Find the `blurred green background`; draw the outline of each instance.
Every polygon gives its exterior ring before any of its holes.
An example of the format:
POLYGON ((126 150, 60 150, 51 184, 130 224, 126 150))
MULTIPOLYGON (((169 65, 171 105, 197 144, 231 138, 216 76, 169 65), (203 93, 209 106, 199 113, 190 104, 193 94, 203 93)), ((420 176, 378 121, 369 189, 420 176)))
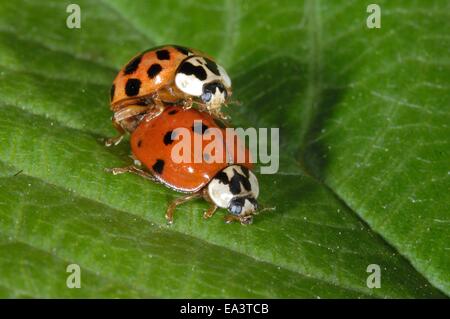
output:
POLYGON ((381 29, 370 29, 366 27, 367 5, 373 1, 237 1, 127 1, 123 0, 75 1, 81 7, 81 29, 66 28, 68 1, 0 1, 0 297, 27 297, 170 297, 409 298, 445 297, 450 291, 449 130, 450 116, 450 1, 377 1, 381 8, 381 29), (126 142, 115 148, 104 148, 102 140, 112 135, 108 96, 112 81, 120 67, 139 51, 169 42, 205 50, 227 69, 233 81, 234 97, 243 103, 228 110, 236 127, 280 127, 280 171, 274 175, 260 175, 260 202, 277 210, 258 215, 251 227, 223 223, 223 210, 207 222, 201 218, 206 205, 200 201, 179 207, 172 227, 165 225, 164 212, 168 202, 180 194, 132 175, 114 176, 104 173, 103 168, 128 165, 129 146, 126 142), (66 285, 68 264, 81 266, 81 289, 69 289, 66 285), (366 283, 370 263, 381 267, 381 288, 369 289, 366 283))

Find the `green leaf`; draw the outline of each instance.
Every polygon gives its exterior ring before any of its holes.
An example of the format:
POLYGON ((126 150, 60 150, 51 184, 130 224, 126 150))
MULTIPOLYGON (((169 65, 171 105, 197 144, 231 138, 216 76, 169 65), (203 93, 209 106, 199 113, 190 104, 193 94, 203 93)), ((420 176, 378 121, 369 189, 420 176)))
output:
POLYGON ((0 5, 0 205, 0 297, 350 297, 445 297, 449 292, 449 176, 448 172, 449 70, 448 54, 450 47, 448 35, 449 4, 442 1, 417 2, 381 1, 382 29, 366 29, 367 3, 363 1, 199 1, 83 1, 77 1, 81 8, 81 29, 65 28, 67 1, 3 1, 0 5), (276 210, 259 214, 252 226, 222 223, 223 211, 205 222, 201 215, 207 204, 198 201, 182 206, 176 213, 174 226, 165 225, 164 208, 180 194, 132 175, 111 176, 103 168, 129 164, 127 141, 114 148, 104 148, 102 140, 114 134, 109 119, 108 92, 116 72, 134 53, 167 42, 196 47, 211 54, 229 71, 234 83, 234 95, 242 104, 229 107, 235 126, 280 127, 280 171, 274 175, 260 175, 261 203, 276 210), (67 265, 75 263, 81 266, 81 289, 67 289, 67 265), (381 266, 381 288, 369 289, 366 284, 368 264, 381 266))

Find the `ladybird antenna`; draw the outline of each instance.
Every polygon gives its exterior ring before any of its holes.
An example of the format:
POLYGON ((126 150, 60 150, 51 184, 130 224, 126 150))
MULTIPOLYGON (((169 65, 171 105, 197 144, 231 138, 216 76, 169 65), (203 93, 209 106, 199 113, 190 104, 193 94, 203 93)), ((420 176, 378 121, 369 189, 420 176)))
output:
POLYGON ((260 205, 261 208, 257 210, 253 213, 253 215, 257 215, 263 212, 270 211, 276 211, 276 207, 268 207, 264 205, 260 205))
POLYGON ((203 102, 198 100, 196 100, 191 103, 195 105, 197 105, 195 106, 200 107, 204 109, 207 109, 207 107, 206 103, 203 102))
POLYGON ((243 105, 241 104, 243 103, 239 100, 232 98, 231 98, 228 104, 233 104, 239 106, 243 105))

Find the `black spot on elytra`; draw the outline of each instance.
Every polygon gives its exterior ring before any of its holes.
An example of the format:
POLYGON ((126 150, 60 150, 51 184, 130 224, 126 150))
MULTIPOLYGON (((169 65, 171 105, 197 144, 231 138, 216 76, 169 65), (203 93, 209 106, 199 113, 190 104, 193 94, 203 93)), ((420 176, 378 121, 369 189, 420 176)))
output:
MULTIPOLYGON (((245 178, 241 178, 241 181, 246 191, 251 191, 251 186, 250 182, 247 178, 243 177, 245 178)), ((242 176, 241 174, 240 176, 242 176)))
POLYGON ((206 72, 202 66, 195 66, 189 62, 183 62, 178 72, 185 73, 183 74, 189 75, 193 75, 202 81, 206 79, 207 78, 207 74, 206 72))
POLYGON ((138 79, 137 79, 131 78, 133 79, 128 79, 127 83, 126 81, 125 92, 127 96, 134 96, 138 95, 140 89, 141 83, 142 82, 138 79))
POLYGON ((161 72, 162 68, 160 64, 155 63, 150 66, 147 72, 148 76, 152 79, 156 76, 161 72))
POLYGON ((201 126, 200 128, 200 123, 197 121, 196 120, 191 128, 194 133, 200 133, 201 130, 201 134, 204 134, 205 132, 209 127, 202 122, 201 121, 201 126))
POLYGON ((220 74, 217 64, 213 61, 207 58, 204 58, 206 62, 206 65, 210 71, 214 73, 215 75, 219 76, 220 74))
POLYGON ((164 168, 164 164, 165 164, 164 160, 158 159, 157 160, 153 166, 152 167, 155 172, 159 174, 161 174, 164 168))
POLYGON ((251 197, 246 197, 246 198, 256 209, 258 208, 258 204, 255 198, 251 197))
POLYGON ((231 178, 230 185, 230 189, 231 193, 235 195, 240 193, 241 191, 241 184, 243 185, 246 191, 250 191, 251 189, 251 185, 248 179, 244 176, 240 174, 234 169, 233 170, 233 177, 231 178))
POLYGON ((241 191, 240 180, 234 176, 233 177, 232 179, 231 179, 229 187, 232 194, 235 195, 240 193, 241 191))
POLYGON ((115 93, 115 84, 113 84, 110 90, 110 97, 112 101, 115 93))
POLYGON ((164 136, 163 141, 165 145, 173 144, 171 143, 173 142, 172 135, 173 131, 168 131, 164 136))
POLYGON ((227 183, 228 185, 229 181, 227 174, 224 172, 222 171, 218 173, 215 177, 216 178, 222 183, 226 185, 227 183))
POLYGON ((241 168, 245 176, 248 178, 250 177, 248 168, 247 168, 243 166, 241 166, 241 168))
POLYGON ((173 46, 176 50, 185 55, 188 56, 191 52, 190 50, 184 47, 180 46, 173 46))
POLYGON ((159 50, 157 51, 156 52, 157 58, 160 60, 170 60, 170 54, 168 50, 159 50))
POLYGON ((177 113, 179 111, 177 110, 172 110, 168 112, 169 115, 173 115, 177 113))
POLYGON ((125 66, 124 71, 124 75, 128 75, 133 73, 137 70, 142 58, 142 55, 139 55, 133 59, 125 66))
POLYGON ((142 140, 138 140, 137 145, 137 146, 139 149, 142 145, 142 140))

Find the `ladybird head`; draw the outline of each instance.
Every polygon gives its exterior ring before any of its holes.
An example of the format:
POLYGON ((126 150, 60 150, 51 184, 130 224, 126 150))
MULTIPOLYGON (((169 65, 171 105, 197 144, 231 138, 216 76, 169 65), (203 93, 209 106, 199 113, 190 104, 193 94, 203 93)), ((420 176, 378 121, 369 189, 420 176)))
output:
POLYGON ((251 223, 251 217, 258 208, 257 199, 259 192, 259 187, 257 179, 253 172, 252 172, 245 167, 240 165, 231 165, 219 172, 211 181, 208 186, 208 194, 211 200, 219 207, 228 209, 229 213, 238 217, 242 223, 251 223))
POLYGON ((175 83, 178 89, 185 93, 195 97, 210 110, 213 110, 219 107, 226 102, 231 93, 231 81, 224 68, 208 58, 199 56, 191 56, 183 61, 180 65, 175 76, 175 83))
POLYGON ((203 92, 200 98, 203 103, 207 105, 209 109, 214 109, 221 106, 227 100, 228 94, 226 89, 221 82, 211 82, 203 86, 203 92))

